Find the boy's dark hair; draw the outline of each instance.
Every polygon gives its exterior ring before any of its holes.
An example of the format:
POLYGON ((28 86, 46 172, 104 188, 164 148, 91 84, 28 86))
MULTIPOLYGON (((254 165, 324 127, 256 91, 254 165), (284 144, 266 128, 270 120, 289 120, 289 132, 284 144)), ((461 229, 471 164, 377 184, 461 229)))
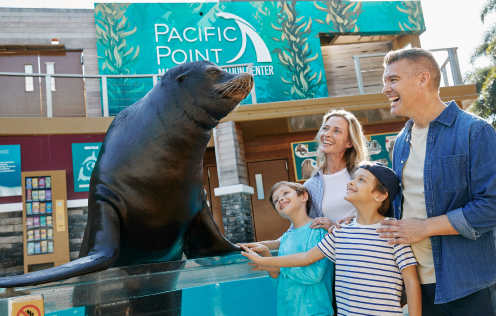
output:
POLYGON ((309 193, 308 189, 301 184, 293 182, 285 181, 280 181, 275 184, 271 189, 269 195, 269 201, 272 206, 276 211, 275 203, 274 205, 273 198, 273 194, 276 189, 282 185, 285 185, 295 190, 297 194, 297 196, 299 196, 304 193, 307 193, 308 197, 308 199, 306 203, 306 211, 308 215, 312 203, 310 194, 309 193))
POLYGON ((376 178, 375 181, 375 186, 372 192, 378 192, 381 194, 387 194, 388 196, 384 200, 381 205, 378 209, 378 213, 383 216, 386 216, 386 214, 390 206, 390 201, 389 194, 386 187, 376 178))
POLYGON ((358 165, 356 169, 362 168, 367 170, 373 174, 375 178, 374 187, 372 192, 378 192, 381 194, 387 194, 386 198, 378 209, 378 213, 383 216, 390 217, 394 217, 394 211, 392 207, 392 202, 397 194, 397 189, 399 182, 397 177, 393 170, 382 164, 377 162, 364 161, 358 165), (384 183, 381 181, 385 181, 384 183))

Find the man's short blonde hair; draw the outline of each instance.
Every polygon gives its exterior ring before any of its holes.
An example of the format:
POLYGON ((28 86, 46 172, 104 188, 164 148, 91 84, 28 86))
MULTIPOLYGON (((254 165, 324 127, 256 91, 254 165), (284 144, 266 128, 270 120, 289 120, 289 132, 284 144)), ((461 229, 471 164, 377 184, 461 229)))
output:
POLYGON ((385 56, 383 65, 385 69, 389 65, 397 61, 404 60, 408 60, 409 64, 414 66, 415 71, 415 75, 423 72, 427 72, 430 74, 432 87, 436 90, 439 90, 441 78, 441 73, 440 68, 432 53, 427 50, 420 48, 406 48, 388 52, 390 53, 385 56))

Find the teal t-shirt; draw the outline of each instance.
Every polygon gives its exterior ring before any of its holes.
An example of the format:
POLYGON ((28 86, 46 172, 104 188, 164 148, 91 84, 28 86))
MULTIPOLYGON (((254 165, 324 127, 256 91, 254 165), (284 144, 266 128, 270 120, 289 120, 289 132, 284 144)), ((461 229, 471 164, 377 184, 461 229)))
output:
MULTIPOLYGON (((294 315, 334 315, 332 304, 333 293, 332 286, 334 263, 325 258, 306 267, 280 268, 281 273, 277 279, 272 279, 274 284, 277 288, 277 311, 279 316, 294 315)), ((304 226, 285 233, 281 238, 281 243, 279 249, 279 256, 288 255, 307 251, 314 247, 324 238, 327 231, 323 229, 311 229, 310 223, 304 226)))

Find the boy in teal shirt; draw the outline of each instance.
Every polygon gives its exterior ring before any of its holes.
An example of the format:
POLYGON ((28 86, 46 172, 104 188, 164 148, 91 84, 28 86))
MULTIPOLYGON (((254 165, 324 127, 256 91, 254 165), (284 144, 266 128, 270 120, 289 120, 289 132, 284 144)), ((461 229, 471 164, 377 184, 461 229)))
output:
MULTIPOLYGON (((277 288, 277 307, 278 315, 334 315, 332 304, 332 284, 334 265, 331 261, 322 259, 306 267, 280 268, 269 269, 257 267, 253 269, 267 270, 273 279, 273 283, 277 288)), ((279 250, 279 256, 305 252, 313 248, 324 238, 327 231, 323 229, 313 229, 309 227, 312 220, 307 214, 311 202, 307 189, 301 184, 283 181, 276 183, 270 191, 269 200, 275 209, 281 216, 290 220, 295 228, 291 231, 283 234, 279 250)), ((269 249, 262 245, 252 245, 252 250, 265 257, 271 256, 269 249)))

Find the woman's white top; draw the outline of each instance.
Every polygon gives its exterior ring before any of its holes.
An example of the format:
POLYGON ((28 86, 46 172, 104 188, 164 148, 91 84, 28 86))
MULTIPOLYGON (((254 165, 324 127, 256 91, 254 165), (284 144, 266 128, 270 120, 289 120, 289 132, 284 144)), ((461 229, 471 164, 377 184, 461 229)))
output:
POLYGON ((324 216, 335 222, 349 216, 356 216, 357 212, 355 207, 349 202, 344 199, 347 189, 347 183, 351 180, 351 176, 346 168, 338 172, 330 175, 323 174, 324 184, 324 193, 322 203, 322 211, 324 216))

